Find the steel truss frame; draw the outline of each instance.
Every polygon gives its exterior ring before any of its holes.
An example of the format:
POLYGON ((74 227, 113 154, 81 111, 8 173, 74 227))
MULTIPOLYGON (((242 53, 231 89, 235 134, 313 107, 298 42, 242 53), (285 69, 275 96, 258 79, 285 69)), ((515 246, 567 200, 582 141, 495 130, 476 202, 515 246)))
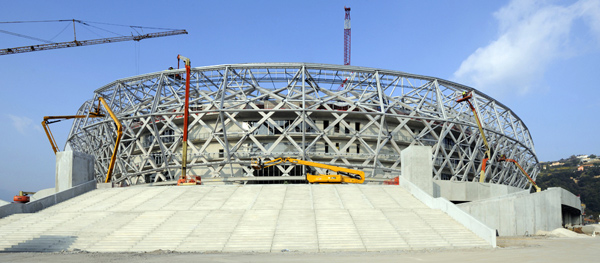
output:
MULTIPOLYGON (((492 151, 491 161, 486 171, 486 180, 491 183, 502 184, 523 188, 531 187, 527 179, 510 164, 494 162, 501 154, 518 161, 534 180, 539 172, 538 161, 530 133, 521 119, 503 104, 472 88, 442 79, 387 70, 352 66, 302 63, 256 63, 212 66, 193 68, 190 81, 190 127, 192 139, 189 143, 188 167, 211 177, 251 177, 250 158, 257 156, 270 158, 291 157, 365 170, 368 179, 390 178, 400 173, 400 151, 410 145, 429 145, 433 148, 434 179, 477 182, 484 153, 483 143, 473 115, 467 105, 456 103, 456 98, 464 91, 473 91, 473 104, 480 117, 492 151), (287 151, 277 151, 281 144, 287 144, 287 151), (215 144, 223 150, 214 152, 215 144)), ((123 124, 123 136, 114 173, 114 183, 131 184, 176 180, 181 167, 182 113, 185 95, 185 81, 180 77, 184 70, 172 70, 140 75, 115 81, 96 90, 93 98, 82 105, 76 115, 86 115, 93 111, 92 101, 103 96, 123 124)), ((109 118, 83 118, 74 121, 67 143, 72 149, 94 155, 96 159, 95 169, 98 181, 103 181, 114 146, 115 128, 109 118)), ((271 179, 287 180, 293 167, 277 167, 283 176, 271 179)))

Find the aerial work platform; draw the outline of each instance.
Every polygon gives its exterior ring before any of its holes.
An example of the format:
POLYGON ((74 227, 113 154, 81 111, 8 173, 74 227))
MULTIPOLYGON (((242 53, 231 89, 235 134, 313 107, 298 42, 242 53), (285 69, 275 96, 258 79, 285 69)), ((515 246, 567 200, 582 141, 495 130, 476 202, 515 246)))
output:
POLYGON ((80 250, 94 252, 141 252, 161 249, 183 252, 268 252, 291 251, 321 252, 326 251, 371 251, 487 247, 491 245, 440 210, 431 209, 400 186, 370 185, 223 185, 219 186, 190 186, 138 187, 98 189, 32 214, 16 214, 0 220, 0 252, 80 250))

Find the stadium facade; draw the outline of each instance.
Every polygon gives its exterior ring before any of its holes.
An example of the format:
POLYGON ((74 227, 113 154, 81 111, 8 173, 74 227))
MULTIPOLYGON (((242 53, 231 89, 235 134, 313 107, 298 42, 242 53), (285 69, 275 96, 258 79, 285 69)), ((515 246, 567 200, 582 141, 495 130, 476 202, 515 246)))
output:
MULTIPOLYGON (((455 102, 463 91, 473 91, 473 104, 481 119, 492 154, 486 173, 486 182, 513 186, 525 189, 532 187, 527 179, 510 163, 493 161, 503 154, 518 161, 534 180, 540 171, 531 136, 526 126, 514 112, 496 100, 470 87, 438 78, 364 67, 303 63, 257 63, 199 67, 191 69, 190 110, 188 149, 188 173, 213 181, 234 182, 303 182, 302 175, 310 168, 281 165, 258 171, 251 169, 251 158, 271 159, 281 157, 290 157, 362 170, 366 172, 367 183, 377 183, 399 175, 401 170, 400 151, 411 145, 424 145, 433 147, 434 179, 478 182, 485 149, 476 121, 467 104, 455 102)), ((81 106, 76 114, 86 115, 94 111, 99 96, 106 100, 123 125, 123 137, 119 146, 113 180, 117 184, 128 185, 177 180, 181 172, 183 112, 185 93, 185 70, 169 70, 121 79, 97 89, 92 98, 81 106)), ((115 143, 116 129, 111 119, 107 117, 75 119, 67 141, 68 148, 95 156, 95 171, 98 182, 104 181, 115 143)), ((317 168, 317 173, 327 173, 317 168)))

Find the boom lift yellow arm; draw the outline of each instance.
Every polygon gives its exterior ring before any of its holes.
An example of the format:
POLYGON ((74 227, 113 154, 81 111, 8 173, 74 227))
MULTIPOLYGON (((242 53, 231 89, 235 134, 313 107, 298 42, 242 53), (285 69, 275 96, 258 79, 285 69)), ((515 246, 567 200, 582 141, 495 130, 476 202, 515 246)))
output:
POLYGON ((478 115, 475 108, 474 107, 470 101, 472 97, 472 91, 470 92, 463 92, 462 96, 463 97, 455 101, 459 103, 465 101, 467 102, 475 117, 480 133, 482 136, 483 141, 486 147, 485 157, 482 161, 482 164, 480 174, 480 182, 485 182, 485 172, 487 161, 491 158, 490 149, 478 115))
POLYGON ((110 182, 114 168, 115 163, 119 145, 122 137, 122 125, 105 100, 101 97, 99 97, 98 109, 100 107, 100 103, 102 103, 109 114, 115 123, 117 127, 117 137, 115 143, 115 145, 107 173, 106 177, 105 182, 106 183, 110 182))
POLYGON ((509 162, 511 162, 515 164, 526 177, 536 190, 536 192, 540 192, 542 190, 528 174, 516 160, 512 159, 507 159, 505 155, 504 154, 497 160, 500 162, 504 161, 509 162))
MULTIPOLYGON (((106 116, 100 113, 100 104, 102 104, 111 117, 115 123, 117 127, 117 138, 115 143, 115 147, 113 153, 107 173, 105 182, 107 183, 110 181, 116 160, 117 151, 122 135, 122 125, 103 98, 99 96, 98 101, 99 99, 98 105, 95 112, 88 113, 90 117, 102 117, 106 116)), ((87 115, 68 115, 66 116, 45 116, 42 124, 55 154, 59 151, 59 149, 53 136, 47 124, 55 123, 63 120, 70 119, 83 118, 88 117, 87 115), (54 120, 56 121, 49 121, 54 120)))
MULTIPOLYGON (((54 123, 69 119, 84 118, 88 116, 86 115, 69 115, 65 116, 44 116, 43 120, 41 123, 43 127, 48 138, 52 148, 55 154, 59 151, 60 151, 48 125, 54 123)), ((104 117, 104 115, 99 113, 99 109, 96 109, 96 111, 89 114, 89 117, 104 117)))
POLYGON ((286 162, 320 168, 327 169, 339 173, 335 175, 312 175, 307 173, 306 177, 309 183, 347 183, 362 184, 365 179, 365 175, 363 171, 319 163, 301 160, 299 159, 284 157, 286 158, 279 158, 263 163, 260 159, 252 161, 251 165, 253 169, 259 170, 286 162))

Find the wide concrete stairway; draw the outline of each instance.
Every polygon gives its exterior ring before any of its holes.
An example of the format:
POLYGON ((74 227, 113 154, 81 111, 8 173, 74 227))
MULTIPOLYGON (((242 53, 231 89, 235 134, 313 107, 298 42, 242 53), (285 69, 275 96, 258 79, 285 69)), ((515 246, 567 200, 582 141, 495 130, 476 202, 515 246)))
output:
POLYGON ((469 247, 490 247, 490 245, 441 211, 428 208, 400 186, 361 185, 246 185, 242 186, 189 186, 141 187, 98 189, 33 214, 16 214, 0 220, 0 252, 80 250, 94 252, 132 252, 153 251, 158 249, 185 252, 205 252, 209 251, 230 252, 268 252, 291 251, 321 252, 326 251, 371 251, 469 247))

